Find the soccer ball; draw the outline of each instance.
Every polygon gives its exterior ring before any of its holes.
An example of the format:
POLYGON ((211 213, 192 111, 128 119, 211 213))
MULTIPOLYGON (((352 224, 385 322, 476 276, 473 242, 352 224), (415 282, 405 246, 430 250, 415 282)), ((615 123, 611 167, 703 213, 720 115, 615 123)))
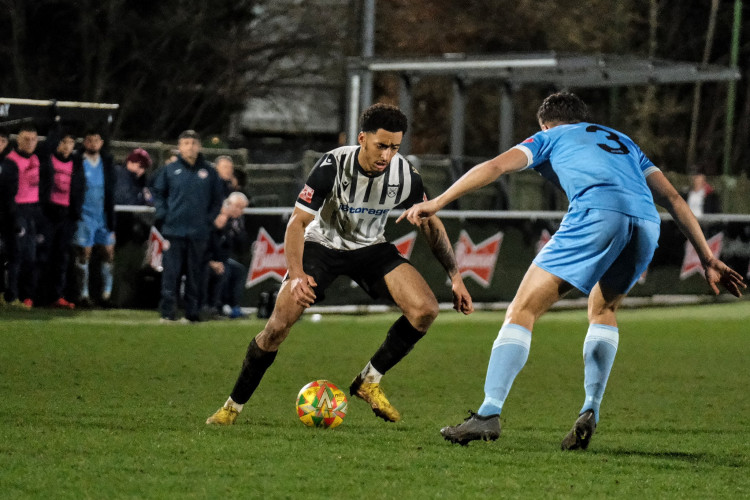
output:
POLYGON ((316 380, 304 386, 297 395, 296 406, 298 417, 306 426, 313 427, 334 428, 341 424, 346 414, 348 403, 345 394, 334 384, 326 380, 316 380))

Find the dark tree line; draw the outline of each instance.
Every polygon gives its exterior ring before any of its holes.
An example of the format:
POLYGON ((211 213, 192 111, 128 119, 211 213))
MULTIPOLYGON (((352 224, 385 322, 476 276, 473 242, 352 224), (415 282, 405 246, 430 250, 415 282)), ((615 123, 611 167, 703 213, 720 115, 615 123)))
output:
MULTIPOLYGON (((116 138, 171 140, 181 129, 192 127, 208 133, 226 132, 231 114, 241 110, 248 98, 297 82, 338 82, 343 92, 346 57, 359 54, 362 0, 214 0, 207 2, 180 0, 0 0, 0 96, 120 103, 112 132, 116 138)), ((377 0, 375 57, 429 56, 446 53, 493 54, 508 52, 542 51, 619 54, 728 65, 734 0, 511 0, 377 0)), ((688 169, 688 159, 715 174, 722 170, 727 85, 706 83, 696 90, 693 85, 647 86, 610 90, 573 88, 589 102, 596 118, 621 128, 638 141, 654 160, 680 172, 688 169)), ((416 87, 412 148, 415 153, 447 153, 449 143, 450 81, 427 78, 416 87)), ((466 150, 469 155, 486 156, 497 153, 498 88, 486 82, 472 86, 468 96, 466 150)), ((732 172, 750 172, 750 78, 750 10, 746 9, 739 64, 744 78, 737 84, 732 172)), ((535 130, 534 112, 541 98, 552 89, 529 87, 514 95, 517 112, 515 129, 519 139, 535 130)), ((386 75, 376 78, 374 98, 397 102, 397 81, 386 75)))
MULTIPOLYGON (((729 65, 732 30, 734 0, 611 0, 504 1, 482 0, 417 2, 408 0, 379 0, 376 56, 380 57, 437 55, 445 53, 487 54, 507 52, 544 51, 616 54, 632 54, 641 57, 729 65), (708 28, 715 7, 715 30, 708 28), (711 50, 704 57, 707 41, 711 50)), ((621 128, 636 139, 655 161, 677 171, 687 171, 694 90, 694 85, 620 87, 613 92, 599 89, 573 89, 590 104, 595 118, 621 128)), ((699 88, 700 104, 696 119, 695 151, 691 161, 710 174, 721 174, 725 126, 727 85, 709 83, 699 88)), ((419 152, 448 153, 450 81, 424 80, 416 90, 413 147, 419 152)), ((731 164, 733 173, 750 173, 750 78, 750 9, 744 9, 739 64, 743 79, 738 82, 731 164)), ((466 153, 481 156, 497 154, 498 89, 486 83, 470 89, 466 144, 466 153)), ((541 99, 554 88, 527 88, 515 96, 517 112, 515 129, 519 139, 536 130, 534 113, 541 99)), ((385 77, 377 81, 379 94, 397 100, 396 81, 385 77)))
POLYGON ((322 67, 305 65, 305 55, 327 53, 336 47, 342 37, 332 28, 333 37, 320 37, 335 21, 320 15, 310 2, 262 0, 213 0, 206 2, 178 0, 0 0, 0 86, 3 97, 13 97, 120 103, 112 132, 114 137, 140 139, 173 139, 181 129, 194 128, 207 132, 220 133, 225 130, 231 114, 242 109, 247 97, 265 94, 269 86, 322 71, 322 67))

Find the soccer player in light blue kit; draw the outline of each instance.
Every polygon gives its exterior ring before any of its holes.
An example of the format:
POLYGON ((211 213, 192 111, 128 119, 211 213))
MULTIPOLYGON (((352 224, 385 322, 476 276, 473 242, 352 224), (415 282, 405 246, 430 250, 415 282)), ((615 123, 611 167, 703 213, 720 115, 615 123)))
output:
POLYGON ((78 223, 74 241, 77 256, 76 263, 80 285, 78 305, 82 307, 90 307, 92 303, 89 291, 89 265, 93 247, 99 246, 101 258, 102 304, 108 304, 111 296, 113 281, 112 271, 115 245, 114 220, 114 190, 116 179, 111 155, 101 153, 104 142, 99 132, 92 130, 85 133, 82 159, 86 181, 86 187, 81 218, 78 223))
POLYGON ((657 246, 660 222, 654 201, 666 208, 700 256, 706 280, 715 293, 719 294, 718 283, 738 298, 745 285, 741 276, 713 255, 692 212, 668 180, 629 137, 610 128, 587 122, 587 106, 574 94, 563 92, 551 95, 544 100, 537 113, 541 131, 497 157, 474 167, 437 198, 412 206, 397 220, 406 219, 415 224, 465 194, 488 184, 505 173, 531 168, 564 189, 569 201, 569 209, 557 232, 534 260, 523 279, 507 311, 503 325, 493 345, 485 382, 485 398, 477 413, 472 413, 462 424, 443 428, 440 432, 447 441, 464 444, 477 439, 496 440, 500 433, 499 416, 514 379, 527 361, 534 322, 566 293, 575 288, 587 294, 589 327, 583 346, 585 399, 577 421, 562 442, 562 449, 586 449, 599 419, 599 409, 618 346, 617 308, 648 265, 657 246))

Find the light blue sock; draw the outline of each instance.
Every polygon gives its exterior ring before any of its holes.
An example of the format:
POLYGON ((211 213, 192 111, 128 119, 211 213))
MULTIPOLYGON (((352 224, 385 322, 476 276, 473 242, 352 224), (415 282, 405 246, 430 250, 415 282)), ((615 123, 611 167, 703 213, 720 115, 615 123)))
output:
POLYGON ((583 346, 584 370, 584 385, 586 398, 580 413, 582 413, 590 409, 594 411, 596 422, 598 423, 600 406, 607 382, 615 357, 619 340, 619 331, 617 327, 598 324, 590 324, 583 346))
POLYGON ((89 298, 89 265, 88 261, 85 262, 77 261, 76 266, 80 274, 81 286, 80 294, 81 298, 89 298))
POLYGON ((102 262, 101 267, 101 272, 102 276, 103 288, 102 295, 105 300, 109 299, 111 295, 113 284, 112 263, 106 262, 102 262))
POLYGON ((484 389, 485 395, 484 401, 477 413, 482 416, 500 414, 505 400, 514 380, 525 364, 529 353, 532 332, 521 326, 513 324, 506 324, 500 330, 498 336, 495 340, 489 362, 484 389))

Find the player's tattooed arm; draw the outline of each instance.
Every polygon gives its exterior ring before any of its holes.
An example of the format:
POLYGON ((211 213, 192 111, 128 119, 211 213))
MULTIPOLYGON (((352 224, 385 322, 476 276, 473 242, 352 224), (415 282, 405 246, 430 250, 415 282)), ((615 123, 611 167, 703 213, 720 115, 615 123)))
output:
POLYGON ((433 254, 447 272, 451 279, 458 273, 458 267, 454 252, 444 226, 438 217, 432 216, 421 221, 420 228, 426 239, 433 254))
POLYGON ((450 277, 453 296, 453 302, 455 310, 464 314, 470 314, 474 310, 471 296, 466 288, 459 270, 453 249, 444 226, 437 216, 431 216, 422 220, 419 226, 427 241, 433 254, 445 269, 450 277))

